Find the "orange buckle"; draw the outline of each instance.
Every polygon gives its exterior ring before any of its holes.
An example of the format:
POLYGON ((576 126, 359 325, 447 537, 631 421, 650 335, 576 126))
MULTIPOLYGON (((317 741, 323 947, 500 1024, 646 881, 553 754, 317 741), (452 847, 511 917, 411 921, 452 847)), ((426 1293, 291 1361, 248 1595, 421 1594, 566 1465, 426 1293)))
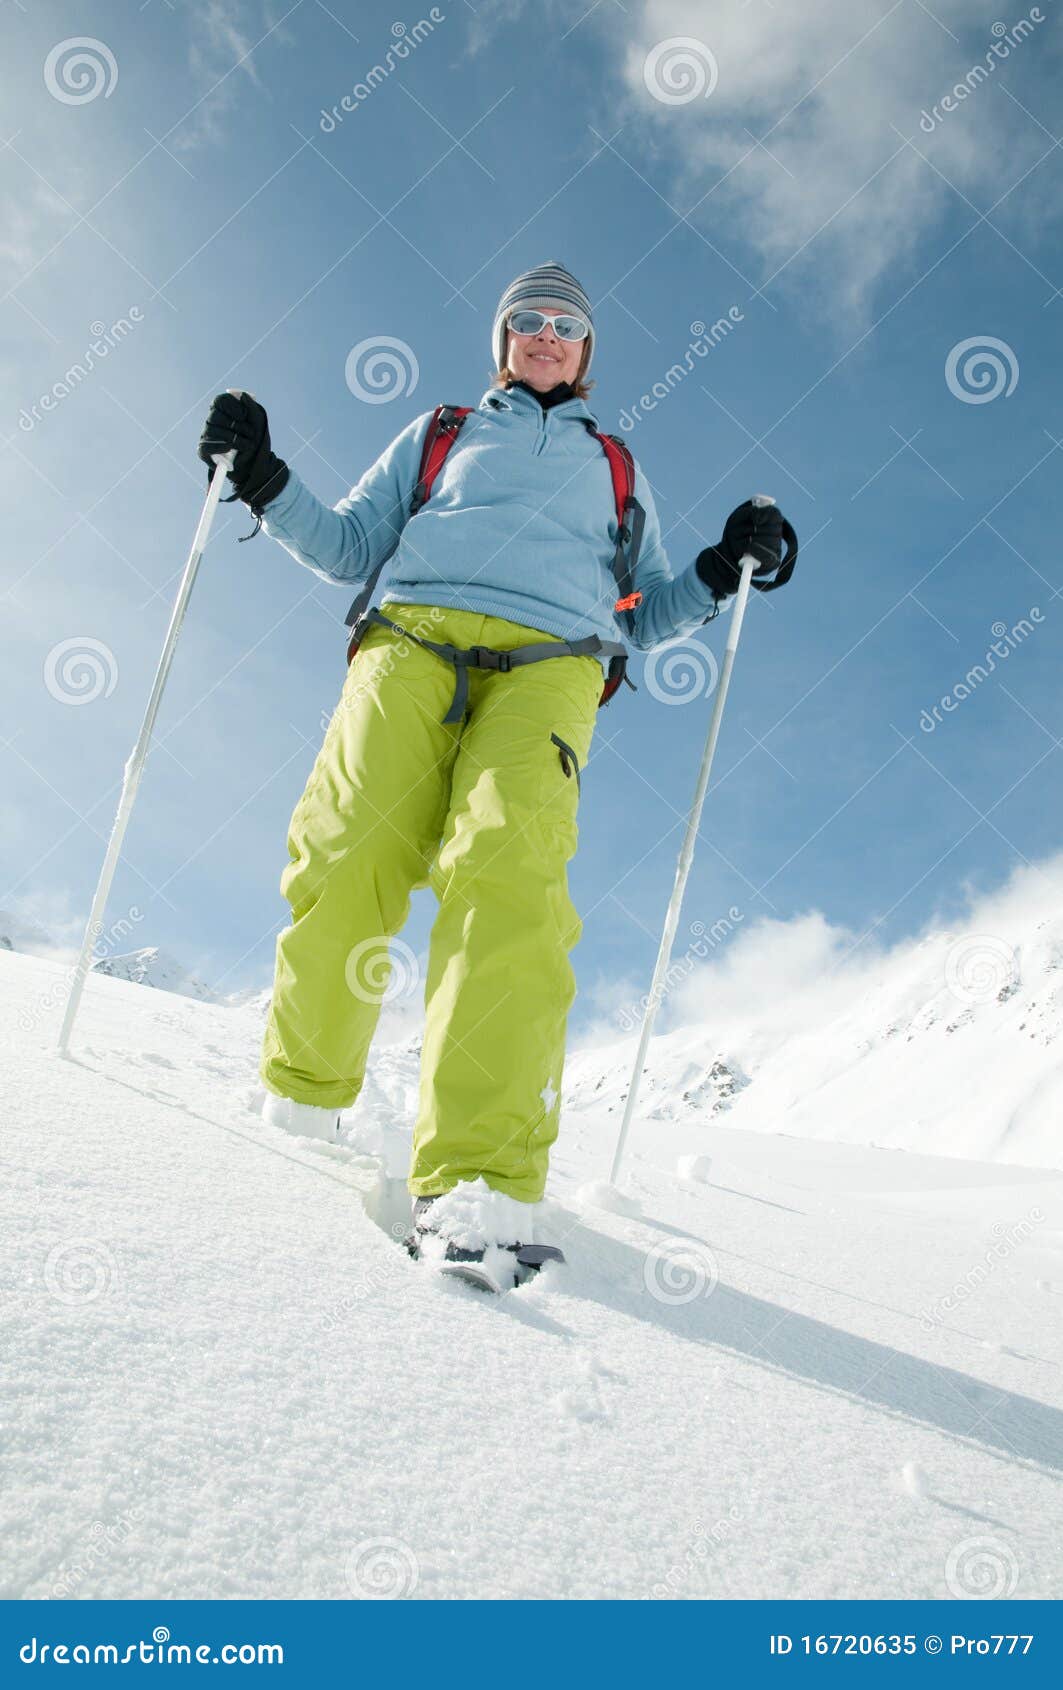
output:
POLYGON ((632 609, 642 602, 643 595, 641 591, 637 591, 617 600, 614 607, 614 611, 624 611, 632 609))

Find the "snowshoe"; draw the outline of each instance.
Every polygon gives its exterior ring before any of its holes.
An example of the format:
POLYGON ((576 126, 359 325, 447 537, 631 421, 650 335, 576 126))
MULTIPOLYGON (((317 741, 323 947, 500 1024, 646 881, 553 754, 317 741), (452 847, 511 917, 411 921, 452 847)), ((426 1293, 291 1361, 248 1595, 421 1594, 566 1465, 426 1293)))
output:
POLYGON ((513 1221, 513 1210, 531 1210, 531 1205, 522 1205, 493 1192, 485 1203, 480 1193, 489 1190, 481 1180, 473 1187, 464 1188, 479 1199, 472 1209, 459 1186, 457 1199, 448 1192, 445 1210, 436 1209, 439 1199, 425 1196, 414 1201, 414 1228, 405 1241, 407 1250, 416 1260, 423 1260, 442 1275, 458 1279, 479 1290, 498 1296, 533 1279, 547 1261, 565 1262, 564 1254, 556 1245, 498 1242, 490 1236, 492 1219, 513 1221))
POLYGON ((488 1246, 486 1250, 464 1250, 449 1242, 443 1259, 438 1265, 438 1271, 445 1276, 456 1278, 477 1289, 498 1295, 527 1283, 534 1278, 547 1261, 566 1262, 560 1247, 543 1245, 527 1245, 488 1246))

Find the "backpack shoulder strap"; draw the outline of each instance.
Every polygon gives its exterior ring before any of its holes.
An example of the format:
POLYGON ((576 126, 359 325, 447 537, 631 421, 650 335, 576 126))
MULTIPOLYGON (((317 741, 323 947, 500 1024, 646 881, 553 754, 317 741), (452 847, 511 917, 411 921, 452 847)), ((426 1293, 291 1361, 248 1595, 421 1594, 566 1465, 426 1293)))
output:
POLYGON ((618 436, 600 433, 592 429, 595 436, 599 441, 608 460, 612 477, 618 524, 623 521, 627 500, 634 496, 635 480, 635 469, 633 457, 625 442, 618 436))
POLYGON ((618 587, 618 596, 613 610, 624 617, 627 631, 633 633, 633 610, 641 602, 642 594, 633 589, 633 578, 641 546, 645 522, 645 511, 635 496, 635 467, 633 457, 625 442, 619 436, 599 433, 588 420, 588 431, 599 441, 606 455, 612 476, 617 524, 617 542, 611 566, 618 587))
MULTIPOLYGON (((427 500, 447 455, 472 408, 438 405, 432 413, 425 435, 418 472, 411 497, 409 515, 415 516, 427 500)), ((345 622, 346 627, 353 628, 368 608, 375 593, 378 581, 384 567, 382 562, 372 570, 349 609, 345 622)))
POLYGON ((430 496, 432 487, 447 456, 472 408, 440 405, 435 409, 426 432, 418 475, 411 500, 410 515, 416 515, 430 496))

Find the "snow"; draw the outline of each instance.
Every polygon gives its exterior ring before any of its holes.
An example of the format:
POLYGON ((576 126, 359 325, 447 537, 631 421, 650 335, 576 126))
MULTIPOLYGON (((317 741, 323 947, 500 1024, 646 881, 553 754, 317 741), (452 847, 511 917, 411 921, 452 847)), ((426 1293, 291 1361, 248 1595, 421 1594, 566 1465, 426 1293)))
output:
POLYGON ((448 1241, 465 1250, 478 1250, 492 1244, 531 1244, 537 1241, 536 1232, 540 1211, 539 1204, 523 1203, 489 1187, 484 1178, 464 1183, 435 1199, 425 1223, 438 1235, 441 1256, 448 1241))
MULTIPOLYGON (((335 1146, 290 1138, 253 1114, 261 1014, 90 977, 70 1062, 54 1055, 66 969, 49 959, 0 953, 4 1130, 0 1267, 6 1480, 0 1507, 0 1595, 99 1597, 834 1597, 1061 1596, 1063 1178, 1054 1170, 1005 1160, 999 1131, 989 1161, 964 1157, 950 1128, 947 1156, 837 1142, 845 1120, 775 1115, 786 1136, 706 1109, 655 1118, 640 1108, 623 1177, 635 1213, 587 1202, 607 1174, 618 1115, 565 1089, 561 1134, 539 1234, 562 1244, 570 1265, 498 1301, 437 1278, 408 1260, 397 1241, 409 1215, 396 1178, 417 1097, 417 1042, 375 1048, 365 1090, 335 1146), (679 1156, 712 1156, 709 1184, 676 1179, 679 1156)), ((952 1047, 931 1029, 921 1035, 920 1084, 942 1097, 933 1063, 952 1047)), ((1028 1075, 1016 1067, 998 1092, 1027 1096, 1028 1075)))
POLYGON ((709 1183, 712 1163, 711 1157, 704 1155, 692 1154, 679 1157, 676 1166, 678 1177, 700 1183, 709 1183))
POLYGON ((575 1193, 575 1203, 578 1209, 600 1209, 614 1214, 636 1216, 641 1208, 639 1201, 628 1186, 621 1188, 606 1180, 588 1180, 578 1187, 575 1193))

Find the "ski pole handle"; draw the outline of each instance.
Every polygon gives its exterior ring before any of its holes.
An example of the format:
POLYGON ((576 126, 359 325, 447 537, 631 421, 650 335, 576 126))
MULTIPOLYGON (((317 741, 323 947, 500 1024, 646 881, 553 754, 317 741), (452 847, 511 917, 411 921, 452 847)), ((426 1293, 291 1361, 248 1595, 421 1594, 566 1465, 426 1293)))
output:
POLYGON ((217 509, 226 475, 234 466, 236 455, 235 449, 214 455, 214 466, 209 479, 208 490, 192 544, 190 559, 204 550, 217 509))
MULTIPOLYGON (((721 679, 717 694, 717 704, 722 715, 722 699, 725 695, 730 676, 730 668, 739 639, 747 605, 753 572, 757 561, 752 554, 748 553, 742 557, 740 580, 725 647, 725 675, 721 679)), ((751 502, 756 508, 767 508, 775 504, 775 499, 767 495, 754 495, 751 502)))

